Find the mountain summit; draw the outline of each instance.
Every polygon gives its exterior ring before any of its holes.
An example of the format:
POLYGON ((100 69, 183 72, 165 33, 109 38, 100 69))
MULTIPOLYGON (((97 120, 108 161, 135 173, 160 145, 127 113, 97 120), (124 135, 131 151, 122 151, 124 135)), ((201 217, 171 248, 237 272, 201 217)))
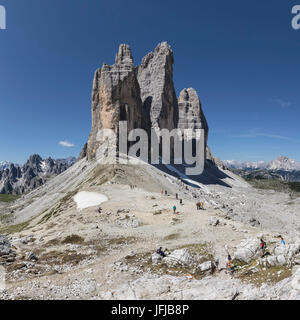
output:
POLYGON ((177 128, 186 129, 205 129, 205 142, 207 142, 208 132, 208 127, 197 92, 191 88, 182 90, 177 100, 173 80, 173 69, 174 57, 170 46, 166 41, 158 44, 154 51, 146 55, 139 66, 134 67, 133 58, 129 45, 124 44, 120 45, 114 64, 110 66, 105 64, 95 72, 93 83, 92 96, 92 127, 88 141, 79 156, 79 160, 86 157, 89 161, 94 158, 99 147, 104 142, 97 139, 101 130, 110 129, 118 134, 119 121, 127 121, 129 133, 132 129, 143 129, 150 134, 150 129, 166 129, 170 131, 177 128))

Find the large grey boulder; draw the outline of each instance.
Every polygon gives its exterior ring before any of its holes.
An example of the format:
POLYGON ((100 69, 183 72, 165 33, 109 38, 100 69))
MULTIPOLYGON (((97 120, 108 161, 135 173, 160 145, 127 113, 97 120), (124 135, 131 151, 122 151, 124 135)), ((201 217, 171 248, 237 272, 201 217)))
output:
POLYGON ((261 261, 263 265, 266 261, 270 266, 278 266, 300 264, 300 242, 298 238, 294 243, 283 245, 282 244, 276 247, 275 246, 274 252, 272 255, 267 257, 261 261))
POLYGON ((211 261, 207 261, 205 262, 201 264, 200 264, 198 268, 201 270, 199 271, 205 272, 203 271, 208 271, 212 269, 212 263, 211 261))
POLYGON ((239 245, 237 248, 236 252, 234 254, 234 259, 244 262, 248 263, 253 259, 258 258, 260 254, 260 248, 258 239, 252 238, 247 238, 249 239, 244 239, 239 245))
POLYGON ((166 257, 163 258, 162 262, 166 264, 171 267, 176 266, 190 265, 193 263, 193 259, 188 249, 187 248, 183 248, 185 249, 176 250, 166 257))

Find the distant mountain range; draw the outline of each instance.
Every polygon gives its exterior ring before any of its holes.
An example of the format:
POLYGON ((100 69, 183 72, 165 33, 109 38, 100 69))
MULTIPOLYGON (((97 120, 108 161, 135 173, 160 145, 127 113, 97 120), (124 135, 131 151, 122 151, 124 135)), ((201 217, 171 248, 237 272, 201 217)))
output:
POLYGON ((263 161, 253 162, 240 162, 233 160, 223 160, 222 162, 231 170, 245 178, 254 179, 277 179, 285 181, 296 182, 300 182, 300 163, 297 161, 284 156, 281 156, 276 159, 268 162, 263 161))
POLYGON ((278 171, 276 170, 293 171, 300 171, 300 163, 297 161, 284 156, 281 156, 276 159, 268 162, 263 161, 253 162, 240 162, 233 160, 223 160, 223 163, 229 168, 239 169, 250 170, 264 169, 278 171))
POLYGON ((61 173, 73 165, 76 159, 75 157, 71 157, 64 159, 57 159, 55 160, 50 157, 46 159, 42 159, 39 155, 36 154, 29 157, 28 161, 22 166, 12 163, 8 161, 4 161, 0 162, 0 194, 22 194, 30 191, 39 186, 43 184, 52 176, 57 175, 61 173))

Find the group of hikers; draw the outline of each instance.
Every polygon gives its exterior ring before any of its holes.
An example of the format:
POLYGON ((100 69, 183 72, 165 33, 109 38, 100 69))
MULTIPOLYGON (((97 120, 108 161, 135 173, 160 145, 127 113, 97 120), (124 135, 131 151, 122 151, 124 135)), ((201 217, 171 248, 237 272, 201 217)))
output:
MULTIPOLYGON (((234 264, 233 264, 231 255, 229 254, 228 253, 226 260, 226 264, 225 269, 228 273, 229 271, 231 275, 233 275, 237 268, 234 264)), ((266 243, 261 237, 260 242, 260 249, 262 253, 262 257, 266 254, 265 249, 266 251, 267 245, 266 243)), ((164 252, 161 246, 159 249, 157 249, 156 253, 163 257, 166 257, 169 253, 168 249, 165 249, 164 252)), ((224 269, 219 269, 219 258, 216 258, 215 262, 213 263, 212 261, 212 272, 216 269, 220 271, 224 269)), ((279 237, 281 240, 281 245, 285 245, 285 241, 281 235, 279 237)))
POLYGON ((204 210, 204 203, 202 202, 197 202, 196 205, 197 210, 204 210))
POLYGON ((138 187, 135 185, 130 185, 130 189, 134 189, 138 187))

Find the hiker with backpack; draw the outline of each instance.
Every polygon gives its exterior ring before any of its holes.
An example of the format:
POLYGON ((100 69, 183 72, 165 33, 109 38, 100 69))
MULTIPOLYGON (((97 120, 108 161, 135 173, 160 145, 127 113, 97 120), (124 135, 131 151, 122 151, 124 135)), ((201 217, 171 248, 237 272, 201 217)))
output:
POLYGON ((262 239, 260 239, 260 248, 262 252, 262 258, 264 256, 266 248, 267 248, 266 242, 262 239))
POLYGON ((173 212, 175 215, 176 211, 176 206, 174 204, 173 208, 173 212))

